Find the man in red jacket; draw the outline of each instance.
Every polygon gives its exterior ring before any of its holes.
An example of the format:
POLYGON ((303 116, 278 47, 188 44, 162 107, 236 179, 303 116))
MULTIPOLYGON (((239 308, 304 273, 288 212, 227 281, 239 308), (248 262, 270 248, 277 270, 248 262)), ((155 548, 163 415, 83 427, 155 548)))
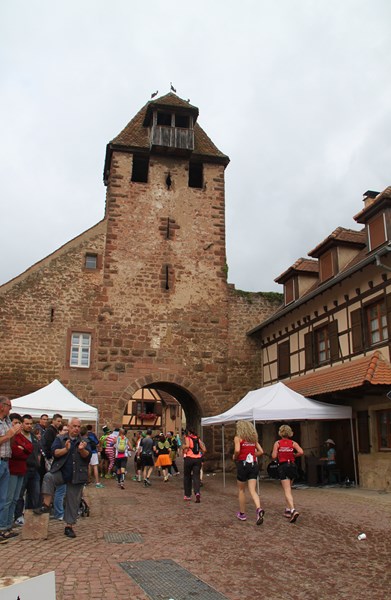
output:
MULTIPOLYGON (((27 431, 25 427, 13 437, 11 444, 12 455, 9 461, 9 467, 10 475, 6 502, 4 507, 0 514, 0 539, 9 539, 19 534, 12 532, 12 527, 14 520, 14 514, 16 505, 27 469, 27 459, 33 450, 33 445, 31 439, 31 434, 27 431)), ((10 415, 20 419, 25 424, 31 424, 30 431, 33 423, 31 415, 24 415, 22 419, 17 415, 10 415)))

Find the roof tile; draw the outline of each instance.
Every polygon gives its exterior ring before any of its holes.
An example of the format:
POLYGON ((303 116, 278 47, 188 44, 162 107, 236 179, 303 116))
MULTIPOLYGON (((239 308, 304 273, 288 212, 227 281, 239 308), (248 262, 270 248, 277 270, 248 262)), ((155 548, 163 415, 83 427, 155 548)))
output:
POLYGON ((391 364, 385 359, 380 351, 375 351, 374 353, 365 357, 359 358, 347 363, 330 367, 284 382, 288 387, 297 392, 309 397, 360 387, 366 384, 377 385, 391 385, 391 364))

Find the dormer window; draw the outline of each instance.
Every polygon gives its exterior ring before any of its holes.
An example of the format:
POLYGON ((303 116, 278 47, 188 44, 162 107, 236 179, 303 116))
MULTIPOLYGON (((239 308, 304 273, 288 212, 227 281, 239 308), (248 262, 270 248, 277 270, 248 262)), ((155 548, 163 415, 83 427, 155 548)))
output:
POLYGON ((157 125, 160 126, 166 126, 170 127, 173 126, 173 115, 170 113, 162 112, 158 112, 157 115, 157 125))
POLYGON ((387 240, 386 231, 386 226, 385 217, 384 213, 381 213, 368 222, 368 234, 369 250, 372 250, 383 244, 387 240))
POLYGON ((151 149, 159 151, 179 153, 189 155, 194 149, 194 119, 193 115, 184 113, 180 111, 159 109, 154 111, 152 115, 152 124, 150 136, 150 143, 151 149))
POLYGON ((189 129, 190 125, 190 117, 187 115, 182 115, 176 114, 175 117, 175 127, 189 129))

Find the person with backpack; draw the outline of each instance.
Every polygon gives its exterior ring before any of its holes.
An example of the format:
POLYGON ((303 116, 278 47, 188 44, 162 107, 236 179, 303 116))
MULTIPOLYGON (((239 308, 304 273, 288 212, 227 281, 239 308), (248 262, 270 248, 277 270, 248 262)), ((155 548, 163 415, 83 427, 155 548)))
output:
POLYGON ((106 454, 107 439, 111 432, 110 428, 105 424, 102 429, 103 433, 99 440, 100 452, 100 464, 99 466, 100 470, 100 474, 102 478, 110 478, 110 474, 109 476, 108 473, 109 460, 106 454))
POLYGON ((204 443, 194 431, 188 429, 185 435, 183 444, 184 468, 184 501, 191 501, 192 495, 192 488, 194 491, 196 503, 200 503, 200 474, 202 463, 202 455, 207 451, 204 443))
POLYGON ((130 455, 130 446, 129 441, 125 434, 125 430, 121 428, 116 439, 115 446, 115 462, 118 485, 121 489, 125 489, 124 483, 126 470, 127 460, 130 455))
POLYGON ((153 448, 157 459, 155 463, 155 467, 162 470, 164 478, 164 482, 168 482, 168 470, 172 464, 170 457, 171 445, 169 441, 161 431, 153 448))

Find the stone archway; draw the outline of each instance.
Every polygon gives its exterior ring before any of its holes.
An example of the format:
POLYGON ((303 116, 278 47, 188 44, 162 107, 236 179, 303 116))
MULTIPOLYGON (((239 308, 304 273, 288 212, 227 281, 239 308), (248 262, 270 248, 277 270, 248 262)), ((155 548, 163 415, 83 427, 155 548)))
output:
POLYGON ((138 389, 146 387, 166 392, 175 398, 181 406, 185 414, 187 426, 199 432, 202 413, 201 407, 203 398, 201 392, 190 380, 174 374, 168 374, 163 377, 161 373, 153 373, 149 375, 138 379, 127 386, 119 400, 119 409, 123 412, 128 401, 129 401, 138 389))

